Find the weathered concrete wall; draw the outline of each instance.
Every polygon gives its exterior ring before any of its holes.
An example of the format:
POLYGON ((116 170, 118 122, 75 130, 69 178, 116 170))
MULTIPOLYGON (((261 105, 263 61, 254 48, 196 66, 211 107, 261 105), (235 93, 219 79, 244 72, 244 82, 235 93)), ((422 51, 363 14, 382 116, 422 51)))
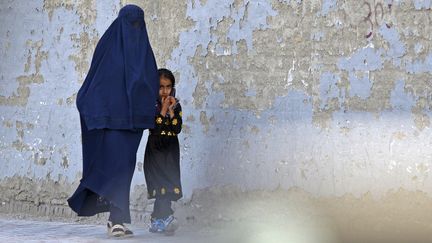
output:
MULTIPOLYGON (((340 196, 348 193, 359 196, 369 193, 380 199, 390 191, 405 190, 432 194, 430 171, 432 162, 431 125, 432 86, 432 52, 431 1, 342 0, 250 0, 126 1, 114 0, 101 2, 93 0, 71 1, 40 0, 36 1, 1 1, 0 6, 0 76, 0 112, 2 130, 0 148, 1 200, 63 205, 81 175, 81 153, 78 114, 74 104, 76 94, 86 74, 95 44, 125 3, 136 3, 144 8, 148 31, 159 65, 174 70, 178 80, 177 92, 184 108, 185 127, 180 137, 181 148, 182 178, 187 198, 196 189, 215 185, 232 184, 247 190, 297 187, 318 196, 340 196)), ((142 195, 144 181, 142 170, 144 137, 139 151, 136 175, 133 182, 136 209, 145 205, 142 195)))

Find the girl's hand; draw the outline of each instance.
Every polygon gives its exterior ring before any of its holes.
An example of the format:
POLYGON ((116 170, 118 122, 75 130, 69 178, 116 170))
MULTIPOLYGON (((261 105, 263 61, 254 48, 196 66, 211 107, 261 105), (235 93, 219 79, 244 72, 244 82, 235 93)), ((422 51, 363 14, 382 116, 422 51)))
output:
POLYGON ((176 104, 176 99, 174 97, 170 96, 166 98, 169 100, 169 105, 168 109, 170 117, 173 118, 174 116, 174 108, 176 104))
POLYGON ((166 98, 169 99, 169 110, 173 110, 174 106, 175 108, 176 103, 176 99, 174 97, 170 96, 166 98))
POLYGON ((169 97, 162 97, 161 103, 162 105, 162 109, 168 110, 166 109, 168 109, 170 105, 170 101, 169 97))
POLYGON ((161 109, 160 114, 165 117, 166 114, 169 108, 170 104, 170 99, 167 97, 162 97, 161 100, 161 107, 162 105, 161 109))

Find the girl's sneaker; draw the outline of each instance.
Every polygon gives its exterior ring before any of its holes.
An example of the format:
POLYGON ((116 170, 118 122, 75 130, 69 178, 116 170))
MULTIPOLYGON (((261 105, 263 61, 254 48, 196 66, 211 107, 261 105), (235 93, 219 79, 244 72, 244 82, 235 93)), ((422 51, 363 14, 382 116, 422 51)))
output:
POLYGON ((164 219, 151 219, 151 224, 149 230, 150 232, 155 233, 163 233, 166 235, 173 235, 176 230, 177 230, 179 226, 176 218, 172 215, 171 215, 164 219))

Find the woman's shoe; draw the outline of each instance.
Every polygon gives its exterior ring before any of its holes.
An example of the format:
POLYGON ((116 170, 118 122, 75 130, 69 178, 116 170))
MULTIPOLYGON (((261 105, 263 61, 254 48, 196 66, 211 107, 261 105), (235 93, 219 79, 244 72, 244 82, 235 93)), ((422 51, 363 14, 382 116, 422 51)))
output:
POLYGON ((122 224, 117 224, 113 225, 111 221, 108 221, 107 226, 108 230, 108 234, 109 236, 118 237, 131 237, 133 236, 133 232, 122 224))

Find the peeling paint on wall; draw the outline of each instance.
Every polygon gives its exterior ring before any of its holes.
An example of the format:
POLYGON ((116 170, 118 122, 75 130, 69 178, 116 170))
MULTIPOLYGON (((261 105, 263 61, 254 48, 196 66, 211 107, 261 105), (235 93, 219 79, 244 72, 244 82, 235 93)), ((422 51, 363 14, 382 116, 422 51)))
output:
POLYGON ((70 60, 72 60, 75 64, 75 71, 79 72, 80 77, 79 81, 82 83, 88 70, 90 66, 90 60, 92 56, 97 43, 99 39, 97 33, 93 33, 91 38, 87 32, 81 32, 78 38, 77 34, 73 34, 70 36, 71 40, 75 43, 75 47, 79 48, 79 52, 75 54, 69 56, 70 60))
MULTIPOLYGON (((79 25, 83 28, 83 32, 77 34, 75 33, 70 35, 71 40, 76 44, 72 47, 79 48, 79 51, 75 54, 69 56, 70 60, 75 61, 75 70, 80 74, 79 82, 82 83, 89 66, 89 61, 91 58, 95 47, 99 39, 99 35, 94 26, 97 17, 96 2, 92 0, 72 1, 44 0, 43 9, 48 12, 49 20, 52 21, 52 17, 55 11, 55 10, 64 8, 69 11, 75 11, 79 16, 79 25)), ((61 28, 59 38, 65 29, 61 28)))
MULTIPOLYGON (((145 19, 150 41, 159 66, 166 66, 166 62, 171 54, 172 50, 179 45, 180 32, 190 29, 193 25, 193 19, 186 17, 187 7, 187 1, 180 1, 175 4, 175 7, 166 7, 168 6, 172 6, 173 2, 169 0, 150 1, 140 0, 122 0, 121 3, 123 6, 127 4, 135 4, 143 8, 145 12, 145 19)), ((181 72, 176 74, 181 76, 181 72)))
POLYGON ((52 21, 53 15, 56 9, 63 8, 70 11, 76 10, 79 16, 80 20, 80 24, 87 26, 94 24, 97 16, 97 12, 95 8, 97 3, 93 0, 84 0, 79 2, 70 0, 63 1, 55 0, 44 0, 43 4, 43 8, 48 14, 49 20, 52 21))
POLYGON ((34 42, 32 40, 28 40, 26 43, 28 53, 27 56, 27 60, 24 66, 24 71, 25 75, 18 76, 16 79, 19 85, 16 91, 11 96, 7 97, 0 95, 0 105, 5 105, 13 106, 15 105, 24 106, 28 103, 28 98, 30 95, 30 89, 28 86, 32 84, 40 84, 44 82, 44 78, 40 71, 42 61, 48 58, 48 51, 41 51, 43 44, 42 40, 34 42), (31 68, 32 68, 32 73, 28 74, 31 68), (33 56, 33 52, 37 52, 33 56))
MULTIPOLYGON (((96 43, 123 5, 131 2, 143 7, 149 35, 159 65, 175 71, 177 92, 186 119, 180 136, 182 172, 185 196, 190 197, 195 189, 224 184, 234 184, 245 190, 298 187, 317 196, 340 196, 349 193, 358 196, 368 193, 378 198, 393 189, 416 190, 429 194, 432 190, 424 185, 432 182, 429 176, 432 159, 430 138, 432 94, 432 35, 430 1, 364 0, 360 1, 236 0, 140 1, 115 0, 102 2, 88 0, 78 1, 39 0, 30 2, 23 8, 19 2, 0 2, 0 22, 11 24, 0 27, 0 55, 6 62, 0 62, 0 114, 2 129, 0 148, 0 178, 18 178, 13 176, 45 181, 49 178, 59 178, 71 184, 80 180, 81 158, 79 118, 75 106, 76 94, 87 72, 96 43), (14 24, 23 28, 8 28, 14 24)), ((142 172, 139 167, 133 182, 135 187, 133 195, 138 198, 142 196, 139 191, 145 188, 142 172)), ((138 161, 143 161, 144 136, 138 155, 138 161)), ((51 193, 48 198, 65 199, 51 193)))

